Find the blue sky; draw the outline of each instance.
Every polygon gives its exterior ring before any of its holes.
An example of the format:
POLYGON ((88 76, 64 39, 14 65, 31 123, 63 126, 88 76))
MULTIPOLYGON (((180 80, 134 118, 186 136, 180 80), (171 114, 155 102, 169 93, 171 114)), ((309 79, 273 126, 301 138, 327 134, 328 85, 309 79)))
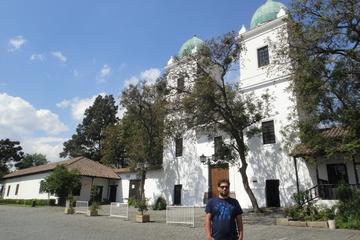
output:
MULTIPOLYGON (((60 160, 58 154, 62 149, 62 143, 74 134, 77 124, 81 122, 84 111, 98 94, 113 94, 116 99, 127 84, 143 79, 150 81, 159 76, 170 57, 177 54, 182 44, 195 34, 203 40, 218 36, 229 31, 239 31, 243 23, 249 29, 251 17, 255 11, 265 0, 169 0, 106 0, 102 1, 88 0, 31 0, 1 0, 0 5, 0 137, 20 141, 26 153, 42 153, 47 155, 48 160, 55 161, 60 160)), ((282 3, 289 4, 287 0, 282 3)))

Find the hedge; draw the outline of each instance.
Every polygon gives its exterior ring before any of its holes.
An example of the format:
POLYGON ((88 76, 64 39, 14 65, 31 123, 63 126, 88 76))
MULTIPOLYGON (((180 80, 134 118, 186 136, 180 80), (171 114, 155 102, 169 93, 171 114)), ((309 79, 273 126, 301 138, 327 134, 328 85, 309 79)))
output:
POLYGON ((31 206, 34 200, 36 202, 36 206, 54 206, 55 204, 55 199, 49 199, 51 200, 43 199, 0 199, 0 204, 14 204, 23 205, 27 205, 31 206))

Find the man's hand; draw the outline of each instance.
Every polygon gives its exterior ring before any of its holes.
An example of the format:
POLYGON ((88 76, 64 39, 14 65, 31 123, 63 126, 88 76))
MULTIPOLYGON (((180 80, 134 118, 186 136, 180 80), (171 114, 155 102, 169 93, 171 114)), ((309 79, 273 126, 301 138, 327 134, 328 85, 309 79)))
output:
POLYGON ((242 215, 238 215, 237 214, 236 219, 238 230, 239 237, 238 240, 243 240, 243 226, 242 215))

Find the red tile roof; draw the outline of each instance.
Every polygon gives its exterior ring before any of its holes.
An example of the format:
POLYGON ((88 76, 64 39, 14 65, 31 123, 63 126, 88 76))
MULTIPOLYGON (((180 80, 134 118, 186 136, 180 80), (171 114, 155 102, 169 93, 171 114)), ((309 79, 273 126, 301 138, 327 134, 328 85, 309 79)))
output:
POLYGON ((19 170, 17 170, 2 177, 5 178, 10 178, 40 173, 44 172, 48 172, 54 170, 56 166, 60 165, 64 165, 69 170, 73 169, 77 169, 80 173, 80 175, 85 176, 104 178, 115 179, 120 179, 112 168, 106 166, 92 160, 88 159, 84 157, 77 157, 72 159, 63 161, 55 162, 44 165, 37 166, 19 170))

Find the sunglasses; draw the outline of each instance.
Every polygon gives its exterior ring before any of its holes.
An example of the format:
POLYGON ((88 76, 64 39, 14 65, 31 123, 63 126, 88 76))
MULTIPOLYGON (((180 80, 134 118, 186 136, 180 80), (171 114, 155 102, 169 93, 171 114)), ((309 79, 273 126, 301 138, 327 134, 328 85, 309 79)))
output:
POLYGON ((229 189, 229 186, 219 186, 219 188, 224 189, 229 189))

